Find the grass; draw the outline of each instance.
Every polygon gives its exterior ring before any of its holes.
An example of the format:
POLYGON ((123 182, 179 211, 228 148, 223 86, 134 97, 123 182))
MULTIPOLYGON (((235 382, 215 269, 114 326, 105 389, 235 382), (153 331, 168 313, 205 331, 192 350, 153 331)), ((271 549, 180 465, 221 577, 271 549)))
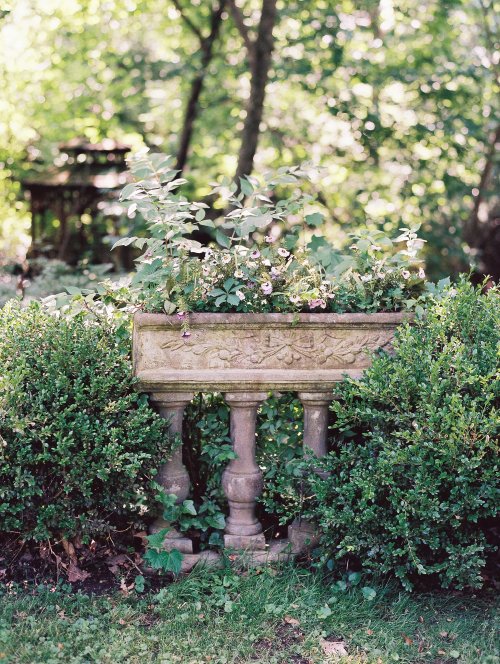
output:
POLYGON ((11 586, 0 591, 0 659, 2 663, 50 664, 54 662, 69 664, 97 663, 218 664, 247 662, 313 664, 340 660, 350 664, 361 662, 413 662, 494 664, 500 661, 495 643, 496 609, 494 597, 487 593, 483 596, 448 594, 407 594, 390 585, 376 588, 375 596, 358 586, 345 590, 308 571, 284 567, 280 569, 254 570, 241 574, 228 570, 200 570, 159 590, 139 593, 133 588, 105 596, 91 596, 72 591, 69 586, 26 588, 11 586))

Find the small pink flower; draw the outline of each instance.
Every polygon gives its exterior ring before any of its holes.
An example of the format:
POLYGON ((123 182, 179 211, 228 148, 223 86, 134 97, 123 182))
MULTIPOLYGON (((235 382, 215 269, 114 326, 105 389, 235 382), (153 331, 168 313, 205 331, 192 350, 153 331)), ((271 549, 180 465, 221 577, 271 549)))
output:
POLYGON ((191 332, 188 330, 184 330, 182 334, 183 339, 184 338, 187 338, 191 336, 191 332))
POLYGON ((267 236, 265 236, 265 241, 268 243, 273 243, 275 240, 276 239, 269 235, 267 236))
POLYGON ((411 275, 411 273, 407 270, 403 270, 401 274, 404 279, 409 279, 411 275))
POLYGON ((426 276, 425 271, 423 268, 420 268, 418 273, 418 277, 421 279, 425 279, 426 276))
POLYGON ((290 302, 294 304, 296 304, 300 302, 301 300, 300 296, 298 295, 291 295, 289 298, 290 302))
POLYGON ((271 276, 274 278, 276 278, 281 275, 281 271, 279 270, 273 266, 271 269, 271 276))
POLYGON ((311 309, 314 309, 318 307, 325 309, 326 307, 326 301, 323 299, 318 298, 320 299, 314 299, 309 301, 308 304, 311 309))
POLYGON ((178 311, 176 315, 179 320, 184 320, 186 317, 186 312, 182 311, 178 311))
POLYGON ((262 284, 261 289, 265 295, 268 295, 272 293, 273 289, 271 282, 266 282, 262 284))
POLYGON ((282 247, 281 247, 277 249, 279 255, 283 257, 288 257, 290 254, 290 252, 286 249, 282 247))
POLYGON ((245 300, 245 295, 241 290, 237 290, 235 293, 236 295, 240 300, 241 301, 245 300))
POLYGON ((259 250, 254 250, 250 255, 251 258, 256 259, 260 257, 260 255, 261 255, 259 250))

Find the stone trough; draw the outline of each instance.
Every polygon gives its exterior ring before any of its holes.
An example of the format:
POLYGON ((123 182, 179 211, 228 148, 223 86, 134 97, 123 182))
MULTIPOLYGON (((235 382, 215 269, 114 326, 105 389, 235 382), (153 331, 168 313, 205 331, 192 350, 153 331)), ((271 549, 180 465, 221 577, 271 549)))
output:
MULTIPOLYGON (((182 320, 174 315, 136 313, 134 320, 133 354, 135 375, 139 378, 139 389, 149 393, 161 416, 169 420, 171 434, 182 434, 183 411, 196 392, 222 392, 230 408, 231 441, 237 458, 230 462, 223 476, 223 488, 229 504, 229 515, 226 521, 224 544, 227 549, 248 552, 256 562, 272 557, 298 554, 315 534, 311 524, 296 521, 289 529, 289 540, 267 545, 255 513, 256 501, 263 489, 262 474, 255 460, 255 431, 257 410, 270 391, 297 392, 304 408, 304 447, 318 458, 326 454, 328 410, 336 383, 346 376, 358 378, 370 364, 370 352, 390 347, 396 328, 406 317, 401 313, 349 314, 232 314, 198 313, 189 315, 189 336, 182 336, 182 320)), ((180 503, 189 496, 190 482, 180 447, 161 469, 157 479, 167 493, 175 494, 180 503)), ((192 541, 171 529, 165 541, 165 548, 177 548, 194 564, 199 558, 192 553, 192 541)), ((156 531, 169 525, 160 519, 153 525, 156 531)))

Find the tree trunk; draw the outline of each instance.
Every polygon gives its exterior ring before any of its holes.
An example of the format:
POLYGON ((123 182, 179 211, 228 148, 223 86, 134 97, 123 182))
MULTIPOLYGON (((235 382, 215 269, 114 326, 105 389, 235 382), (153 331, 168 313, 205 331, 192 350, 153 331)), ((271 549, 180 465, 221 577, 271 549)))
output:
POLYGON ((226 0, 220 0, 218 7, 212 13, 210 31, 209 35, 201 41, 200 46, 202 53, 200 68, 191 85, 191 89, 185 111, 183 125, 178 147, 176 168, 182 173, 186 165, 194 128, 194 123, 198 115, 199 109, 199 101, 203 88, 208 68, 213 57, 213 47, 217 39, 222 21, 222 17, 226 0))
POLYGON ((251 75, 251 88, 246 110, 246 117, 241 136, 241 147, 239 153, 236 174, 236 181, 240 177, 251 174, 255 155, 257 148, 264 106, 265 94, 273 52, 273 31, 276 20, 276 0, 263 0, 261 16, 257 36, 253 44, 253 53, 249 54, 249 59, 251 75))

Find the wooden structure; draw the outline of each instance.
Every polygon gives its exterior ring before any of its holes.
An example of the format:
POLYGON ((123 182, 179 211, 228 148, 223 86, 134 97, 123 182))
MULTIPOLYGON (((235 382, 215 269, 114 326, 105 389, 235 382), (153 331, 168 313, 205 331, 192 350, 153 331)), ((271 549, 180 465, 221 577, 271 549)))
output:
POLYGON ((117 204, 119 193, 127 181, 125 156, 131 149, 110 139, 94 144, 78 139, 59 145, 59 153, 52 166, 36 169, 22 181, 23 188, 30 201, 32 246, 30 256, 43 255, 74 263, 87 253, 95 262, 106 256, 102 242, 105 235, 112 234, 121 212, 117 204))

